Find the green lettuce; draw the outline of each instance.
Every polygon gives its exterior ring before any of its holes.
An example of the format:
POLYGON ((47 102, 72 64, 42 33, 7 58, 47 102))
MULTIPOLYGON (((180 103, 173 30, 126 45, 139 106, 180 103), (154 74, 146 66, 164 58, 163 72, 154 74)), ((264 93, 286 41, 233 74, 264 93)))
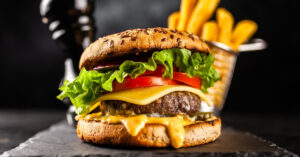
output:
POLYGON ((66 81, 64 83, 59 89, 62 93, 56 97, 61 100, 67 97, 69 97, 73 105, 75 106, 77 114, 85 114, 89 112, 89 108, 91 103, 97 99, 103 92, 111 92, 113 89, 112 83, 116 80, 117 82, 122 83, 124 79, 128 76, 135 78, 140 75, 146 72, 146 70, 155 71, 158 64, 165 66, 165 71, 162 76, 163 77, 172 79, 173 73, 173 65, 175 65, 179 70, 184 72, 190 77, 199 76, 202 80, 202 86, 201 90, 204 92, 207 92, 207 88, 213 86, 216 81, 220 79, 219 75, 212 66, 214 60, 212 54, 208 55, 204 53, 193 53, 186 49, 181 49, 176 48, 159 51, 155 51, 152 55, 148 60, 148 62, 144 62, 124 61, 120 66, 118 70, 111 71, 105 72, 101 72, 94 70, 88 71, 83 67, 78 77, 75 78, 72 82, 66 81))

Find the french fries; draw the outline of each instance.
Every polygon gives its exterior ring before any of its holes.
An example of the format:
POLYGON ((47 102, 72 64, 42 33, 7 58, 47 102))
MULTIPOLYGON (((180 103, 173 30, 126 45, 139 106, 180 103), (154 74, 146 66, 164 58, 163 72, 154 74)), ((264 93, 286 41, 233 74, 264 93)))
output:
POLYGON ((218 39, 218 27, 216 22, 214 21, 208 21, 210 22, 206 22, 203 26, 203 29, 201 35, 202 39, 209 41, 217 41, 218 39))
POLYGON ((188 24, 187 27, 186 31, 193 34, 200 35, 201 29, 204 23, 211 17, 213 13, 220 1, 221 0, 199 0, 193 11, 188 24))
POLYGON ((247 41, 257 30, 258 26, 257 25, 254 21, 248 20, 243 20, 239 22, 238 22, 234 29, 231 39, 232 45, 233 43, 233 48, 237 50, 239 46, 240 45, 247 41))
POLYGON ((248 20, 243 20, 237 23, 234 28, 234 17, 229 11, 224 8, 218 8, 216 12, 216 21, 211 21, 207 22, 211 17, 214 13, 216 8, 220 2, 220 0, 181 0, 180 8, 180 12, 175 12, 170 15, 168 19, 168 27, 170 28, 188 32, 199 36, 208 41, 216 41, 225 44, 229 46, 235 50, 238 50, 238 47, 249 39, 257 30, 257 25, 254 21, 248 20))
POLYGON ((180 16, 178 24, 177 29, 181 31, 185 31, 185 30, 187 26, 188 21, 191 15, 196 3, 196 0, 181 0, 180 11, 180 16))
POLYGON ((218 41, 227 45, 231 45, 230 40, 231 40, 231 36, 234 23, 234 19, 231 13, 224 8, 218 8, 216 12, 216 19, 218 24, 219 32, 219 36, 218 41))
POLYGON ((179 14, 180 16, 179 12, 175 12, 171 14, 168 18, 168 28, 175 29, 176 29, 178 24, 179 18, 180 17, 179 14))

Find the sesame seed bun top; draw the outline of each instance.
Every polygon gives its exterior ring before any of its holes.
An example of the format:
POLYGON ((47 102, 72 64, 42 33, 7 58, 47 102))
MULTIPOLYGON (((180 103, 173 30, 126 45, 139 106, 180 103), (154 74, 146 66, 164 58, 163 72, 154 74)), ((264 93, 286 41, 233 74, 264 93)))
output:
POLYGON ((166 28, 156 27, 158 28, 135 29, 129 30, 122 32, 106 36, 100 38, 85 49, 80 59, 79 68, 80 69, 84 67, 88 70, 92 69, 104 60, 125 55, 129 54, 153 52, 151 51, 155 50, 159 50, 175 48, 183 48, 200 52, 211 53, 209 48, 202 39, 193 34, 188 33, 166 28))

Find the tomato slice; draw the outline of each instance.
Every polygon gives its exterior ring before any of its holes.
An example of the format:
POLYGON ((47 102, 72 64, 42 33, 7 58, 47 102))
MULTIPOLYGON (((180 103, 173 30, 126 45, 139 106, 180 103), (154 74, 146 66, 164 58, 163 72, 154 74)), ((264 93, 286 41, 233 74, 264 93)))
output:
MULTIPOLYGON (((182 72, 173 72, 173 79, 162 78, 162 76, 166 68, 162 65, 157 65, 157 67, 155 71, 151 71, 147 70, 146 72, 134 79, 130 77, 125 78, 123 82, 119 83, 116 81, 113 82, 113 91, 118 91, 128 89, 143 87, 159 86, 166 85, 174 85, 185 84, 192 87, 199 89, 200 89, 202 84, 202 80, 198 77, 196 76, 192 78, 189 77, 186 73, 182 72)), ((176 71, 176 68, 174 68, 174 71, 176 71)))
POLYGON ((196 76, 192 78, 189 77, 186 73, 180 72, 173 72, 173 80, 175 80, 183 83, 192 87, 200 89, 202 84, 202 80, 198 77, 196 76))
MULTIPOLYGON (((186 74, 182 72, 173 72, 173 80, 175 80, 185 84, 193 87, 196 88, 200 89, 202 84, 202 80, 198 77, 196 76, 192 78, 191 78, 186 74)), ((151 71, 147 70, 142 76, 157 76, 161 77, 165 70, 165 67, 162 65, 158 65, 156 70, 155 71, 151 71)), ((174 71, 176 71, 176 69, 174 66, 174 71)))
POLYGON ((130 77, 125 78, 123 82, 121 83, 119 83, 116 81, 113 82, 113 91, 118 91, 128 89, 143 87, 159 86, 166 85, 179 85, 180 83, 174 80, 170 79, 168 79, 156 76, 140 76, 134 79, 130 77))
POLYGON ((148 75, 155 76, 160 76, 161 77, 165 70, 165 67, 162 65, 157 65, 157 67, 155 71, 153 71, 145 70, 147 71, 140 76, 150 76, 148 75))

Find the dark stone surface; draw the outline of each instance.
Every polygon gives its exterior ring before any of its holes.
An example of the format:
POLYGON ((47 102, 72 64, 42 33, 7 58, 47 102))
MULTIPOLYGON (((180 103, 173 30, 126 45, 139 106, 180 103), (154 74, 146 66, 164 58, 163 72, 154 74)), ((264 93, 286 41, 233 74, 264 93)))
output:
POLYGON ((274 114, 254 114, 246 113, 248 114, 234 113, 222 114, 223 124, 230 126, 239 130, 243 132, 250 132, 258 136, 271 141, 281 147, 287 148, 289 150, 299 155, 300 155, 300 124, 299 126, 300 118, 300 114, 278 114, 280 113, 274 114))
POLYGON ((198 155, 209 156, 213 155, 216 156, 298 156, 282 148, 277 147, 276 144, 267 141, 248 133, 240 132, 228 127, 224 127, 221 137, 215 142, 195 147, 178 149, 166 148, 168 149, 131 148, 103 146, 99 146, 85 143, 78 139, 76 135, 76 130, 72 127, 68 126, 65 121, 59 123, 52 126, 47 130, 40 132, 17 147, 2 154, 4 156, 98 156, 96 155, 105 156, 140 156, 144 157, 151 156, 200 156, 198 155))
MULTIPOLYGON (((249 132, 263 138, 271 141, 280 147, 284 148, 299 155, 300 153, 300 125, 296 125, 300 122, 300 115, 296 114, 252 114, 230 113, 222 114, 222 122, 223 124, 234 128, 243 132, 249 132)), ((48 128, 52 124, 61 120, 65 118, 65 111, 61 110, 37 109, 23 110, 25 109, 0 109, 0 154, 19 145, 19 144, 35 134, 39 131, 48 128)), ((238 153, 227 153, 228 156, 235 155, 244 155, 249 153, 238 153)), ((265 153, 263 154, 268 157, 268 154, 276 154, 273 152, 265 153)), ((186 150, 194 150, 190 148, 186 150)), ((201 153, 201 155, 205 155, 205 153, 201 153)), ((217 155, 220 153, 216 153, 213 155, 217 155)), ((256 153, 251 153, 250 154, 254 155, 256 153)), ((224 152, 223 155, 227 155, 224 152)), ((212 153, 207 153, 210 155, 212 153)))
POLYGON ((41 130, 49 128, 49 126, 62 120, 65 118, 65 111, 61 110, 37 109, 23 110, 25 109, 0 109, 0 154, 7 150, 11 149, 19 145, 20 143, 25 141, 41 130))

